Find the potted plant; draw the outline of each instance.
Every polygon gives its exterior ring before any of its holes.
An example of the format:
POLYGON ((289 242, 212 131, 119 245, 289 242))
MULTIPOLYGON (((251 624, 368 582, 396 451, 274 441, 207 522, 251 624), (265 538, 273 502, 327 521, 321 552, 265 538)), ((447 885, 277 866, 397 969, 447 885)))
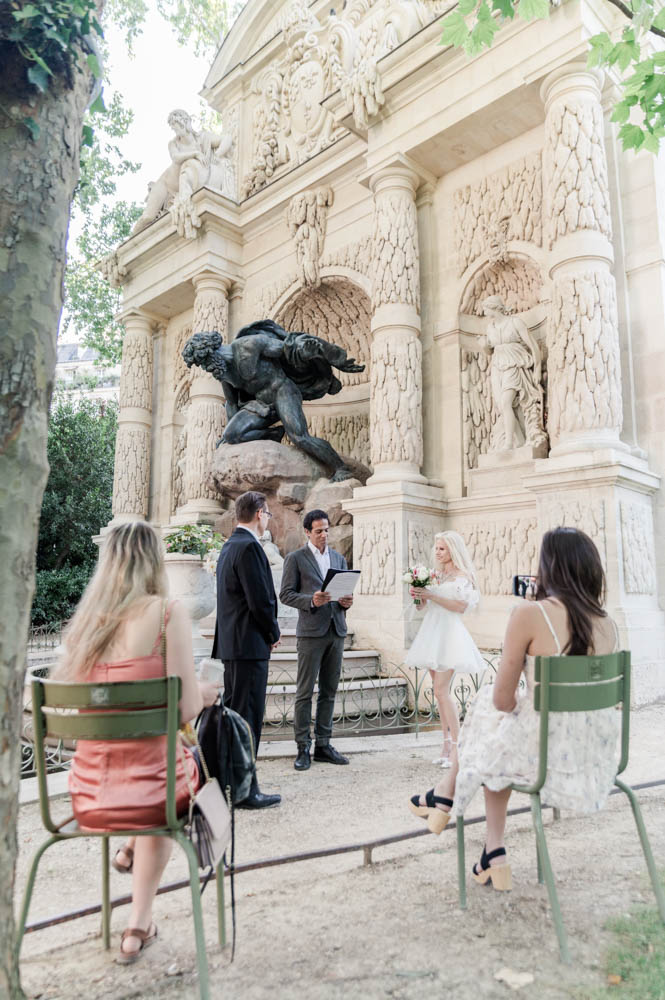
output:
POLYGON ((182 601, 188 609, 192 623, 195 654, 205 649, 205 642, 200 633, 199 622, 214 610, 216 602, 214 572, 210 572, 209 567, 214 558, 214 565, 225 539, 209 525, 205 524, 180 526, 164 535, 166 572, 168 577, 170 598, 182 601))

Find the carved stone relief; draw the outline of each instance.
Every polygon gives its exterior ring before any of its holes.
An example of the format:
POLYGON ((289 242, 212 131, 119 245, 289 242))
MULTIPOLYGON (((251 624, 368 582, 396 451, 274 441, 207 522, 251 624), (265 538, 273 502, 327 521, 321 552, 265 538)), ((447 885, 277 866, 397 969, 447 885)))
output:
POLYGON ((507 258, 507 243, 514 239, 542 246, 542 171, 540 154, 535 153, 520 159, 472 185, 467 185, 454 192, 455 242, 459 276, 463 274, 467 267, 480 257, 488 256, 490 263, 503 263, 507 258))
POLYGON ((207 483, 211 465, 211 459, 224 430, 224 409, 221 401, 203 397, 193 399, 190 403, 187 415, 187 441, 184 474, 184 494, 187 501, 198 499, 219 499, 218 491, 209 487, 207 483))
POLYGON ((288 162, 302 163, 346 133, 336 126, 332 115, 321 106, 322 99, 339 89, 347 108, 359 128, 366 128, 369 120, 384 104, 378 60, 440 14, 441 4, 409 0, 351 0, 342 6, 339 15, 332 9, 329 16, 319 20, 304 0, 297 0, 270 24, 262 37, 266 41, 281 30, 285 46, 285 55, 271 63, 254 84, 252 93, 258 98, 254 111, 251 166, 242 184, 242 198, 248 197, 266 185, 280 167, 288 162))
POLYGON ((416 565, 422 565, 431 566, 432 562, 433 534, 433 530, 418 522, 408 521, 408 564, 410 568, 416 565))
POLYGON ((152 403, 153 356, 153 341, 151 331, 128 326, 123 343, 122 366, 122 374, 119 390, 119 408, 130 407, 141 408, 151 411, 152 403))
POLYGON ((325 239, 328 208, 333 205, 333 190, 327 186, 310 190, 299 193, 291 200, 287 212, 287 222, 291 236, 294 241, 301 283, 305 287, 317 288, 321 282, 319 268, 325 239))
POLYGON ((569 99, 555 102, 547 115, 543 161, 549 248, 559 237, 582 230, 598 231, 611 240, 611 223, 609 189, 603 135, 603 114, 600 102, 569 99))
POLYGON ((365 276, 369 276, 372 270, 373 248, 372 236, 368 234, 358 241, 344 246, 333 252, 326 254, 322 261, 322 266, 339 267, 345 267, 365 276))
POLYGON ((473 525, 465 525, 459 529, 466 542, 477 571, 481 595, 512 595, 512 578, 517 573, 536 574, 539 543, 538 523, 534 516, 497 522, 487 521, 473 525))
POLYGON ((370 466, 369 425, 369 417, 367 413, 356 413, 328 415, 309 410, 306 414, 310 433, 326 440, 343 456, 352 457, 366 466, 370 466))
POLYGON ((177 331, 173 339, 173 379, 172 388, 174 393, 179 391, 180 397, 176 404, 176 408, 183 409, 188 399, 189 389, 193 376, 192 370, 186 366, 182 354, 183 348, 192 335, 192 328, 189 324, 177 331))
POLYGON ((564 494, 560 499, 549 497, 544 500, 541 515, 541 530, 545 531, 559 526, 571 526, 583 531, 593 540, 598 549, 603 566, 607 566, 606 543, 605 538, 606 530, 605 501, 600 497, 594 497, 586 493, 573 492, 564 494))
POLYGON ((385 336, 373 339, 371 352, 370 431, 372 464, 374 468, 385 462, 407 462, 421 467, 423 452, 421 405, 422 401, 422 377, 421 344, 417 337, 393 339, 385 336))
POLYGON ((466 314, 483 316, 482 303, 485 298, 494 295, 501 296, 509 312, 523 312, 534 307, 541 301, 543 285, 543 280, 540 268, 528 258, 510 256, 501 262, 487 264, 470 282, 463 295, 460 311, 466 314))
POLYGON ((121 288, 128 274, 128 268, 121 264, 116 250, 101 259, 99 266, 99 270, 103 278, 114 288, 121 288))
POLYGON ((124 515, 146 517, 148 512, 149 479, 150 457, 150 432, 148 428, 120 423, 117 431, 114 471, 113 502, 112 509, 114 518, 124 515))
POLYGON ((463 429, 463 442, 467 468, 476 468, 478 464, 478 456, 489 452, 496 424, 498 420, 498 412, 495 406, 490 381, 490 357, 485 351, 474 351, 462 349, 461 354, 461 374, 463 429))
MULTIPOLYGON (((370 305, 368 297, 363 291, 346 279, 326 279, 319 287, 300 293, 286 304, 275 319, 287 330, 306 332, 338 344, 346 350, 348 355, 355 358, 358 363, 367 365, 369 361, 370 305)), ((368 381, 367 367, 363 373, 337 373, 343 385, 358 384, 368 381)))
POLYGON ((655 548, 652 514, 651 509, 644 505, 622 500, 620 504, 622 550, 623 558, 624 588, 627 593, 644 594, 652 594, 656 593, 655 548))
POLYGON ((221 291, 210 289, 198 289, 195 297, 192 333, 205 332, 218 332, 225 343, 228 339, 228 302, 225 294, 221 291))
POLYGON ((420 299, 418 242, 416 205, 412 192, 391 188, 378 191, 375 198, 373 244, 373 278, 372 305, 374 309, 386 303, 402 303, 414 305, 419 311, 420 299))
POLYGON ((360 594, 375 594, 388 595, 394 593, 396 572, 395 561, 395 527, 394 522, 361 523, 354 531, 354 565, 362 571, 358 587, 360 594))
POLYGON ((171 515, 175 514, 177 508, 183 505, 185 501, 184 484, 184 466, 187 442, 187 435, 186 428, 182 427, 178 432, 174 442, 172 461, 172 494, 171 515))
POLYGON ((548 431, 553 442, 569 433, 597 428, 620 431, 622 424, 622 407, 616 295, 614 277, 603 268, 556 276, 553 285, 552 317, 548 333, 549 409, 548 431))

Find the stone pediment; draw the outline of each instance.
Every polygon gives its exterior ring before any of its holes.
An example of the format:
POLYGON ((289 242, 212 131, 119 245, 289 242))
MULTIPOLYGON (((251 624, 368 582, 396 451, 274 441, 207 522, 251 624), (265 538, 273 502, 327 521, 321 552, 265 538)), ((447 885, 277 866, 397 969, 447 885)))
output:
POLYGON ((241 197, 247 197, 265 187, 281 171, 305 162, 346 133, 322 102, 337 90, 359 130, 365 130, 384 104, 379 61, 440 14, 446 5, 438 0, 348 0, 337 12, 324 0, 309 4, 302 0, 292 0, 276 5, 250 0, 222 44, 205 83, 204 95, 221 107, 225 100, 225 79, 237 81, 239 72, 246 80, 242 114, 251 119, 251 146, 244 163, 241 197), (263 51, 274 38, 276 42, 263 51))

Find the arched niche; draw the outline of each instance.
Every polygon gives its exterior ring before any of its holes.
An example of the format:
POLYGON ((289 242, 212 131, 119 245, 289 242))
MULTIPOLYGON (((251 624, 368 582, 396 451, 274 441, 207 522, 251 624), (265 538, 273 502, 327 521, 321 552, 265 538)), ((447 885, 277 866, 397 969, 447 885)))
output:
POLYGON ((473 316, 483 316, 482 301, 491 295, 500 295, 510 313, 523 313, 536 307, 545 299, 549 298, 549 291, 540 266, 531 256, 513 253, 500 260, 488 260, 481 264, 467 280, 460 301, 460 313, 473 316))
POLYGON ((327 276, 317 288, 299 288, 277 303, 273 312, 275 320, 287 330, 310 333, 344 348, 349 356, 366 367, 362 373, 335 372, 344 386, 339 394, 306 403, 304 407, 312 433, 326 439, 343 455, 349 455, 369 466, 369 385, 371 304, 367 292, 345 276, 327 276))

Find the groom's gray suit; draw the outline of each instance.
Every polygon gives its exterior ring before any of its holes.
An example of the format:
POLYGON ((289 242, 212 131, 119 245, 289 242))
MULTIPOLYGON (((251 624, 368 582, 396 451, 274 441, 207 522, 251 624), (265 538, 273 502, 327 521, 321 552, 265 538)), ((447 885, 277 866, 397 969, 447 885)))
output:
MULTIPOLYGON (((344 641, 347 631, 345 610, 335 600, 315 608, 312 601, 313 594, 321 589, 323 580, 317 561, 307 545, 288 554, 284 562, 280 598, 281 602, 299 610, 296 634, 297 638, 298 668, 294 721, 295 739, 299 745, 310 743, 310 726, 313 691, 318 678, 319 689, 315 725, 315 739, 317 746, 326 746, 330 743, 335 696, 341 675, 344 641)), ((331 569, 347 570, 346 559, 335 550, 328 548, 331 569)))

